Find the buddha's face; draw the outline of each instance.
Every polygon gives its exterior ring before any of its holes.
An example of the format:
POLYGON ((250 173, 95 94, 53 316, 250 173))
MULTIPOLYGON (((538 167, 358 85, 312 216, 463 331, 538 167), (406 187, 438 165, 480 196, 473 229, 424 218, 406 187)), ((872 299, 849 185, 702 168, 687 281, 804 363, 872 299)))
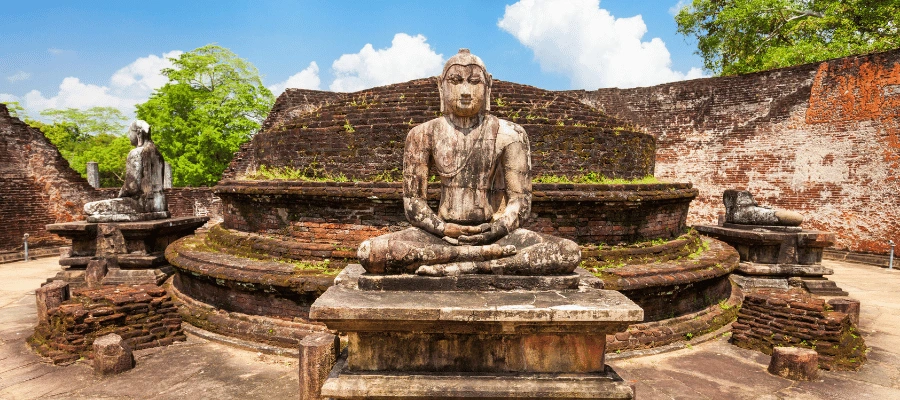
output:
POLYGON ((477 65, 453 65, 448 69, 442 82, 442 94, 445 111, 461 117, 474 117, 484 110, 486 100, 486 86, 485 71, 477 65))

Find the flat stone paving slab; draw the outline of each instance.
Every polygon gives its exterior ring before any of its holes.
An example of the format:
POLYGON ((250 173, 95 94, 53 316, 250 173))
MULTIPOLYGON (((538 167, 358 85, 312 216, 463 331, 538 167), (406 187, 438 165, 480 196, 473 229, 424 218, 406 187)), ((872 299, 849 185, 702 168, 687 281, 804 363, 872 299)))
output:
MULTIPOLYGON (((108 378, 95 377, 88 363, 79 362, 69 366, 55 366, 43 363, 25 344, 24 340, 30 333, 37 320, 33 290, 47 278, 59 271, 57 257, 27 262, 0 264, 0 399, 26 399, 49 398, 72 399, 257 399, 296 399, 299 385, 296 360, 236 349, 190 336, 186 343, 135 352, 137 366, 131 371, 108 378)), ((835 271, 831 278, 862 303, 860 319, 861 330, 871 350, 868 363, 858 372, 822 371, 820 380, 811 382, 795 382, 766 373, 769 356, 727 344, 727 336, 673 352, 609 362, 625 381, 636 384, 637 398, 643 400, 668 399, 900 399, 900 303, 896 300, 900 289, 900 271, 866 265, 829 261, 822 263, 835 271)))

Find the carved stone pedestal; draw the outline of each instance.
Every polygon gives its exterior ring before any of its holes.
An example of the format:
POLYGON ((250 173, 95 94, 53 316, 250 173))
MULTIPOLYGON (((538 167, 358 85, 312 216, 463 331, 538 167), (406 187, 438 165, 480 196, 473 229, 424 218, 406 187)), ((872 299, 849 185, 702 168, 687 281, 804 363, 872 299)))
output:
MULTIPOLYGON (((604 362, 606 334, 624 331, 629 324, 643 320, 643 310, 618 292, 581 286, 573 289, 503 290, 452 290, 459 284, 448 284, 448 278, 404 277, 398 279, 422 280, 421 290, 360 290, 361 265, 349 265, 312 307, 310 317, 348 336, 348 350, 336 364, 321 390, 322 398, 343 399, 439 398, 518 399, 554 398, 563 399, 632 399, 634 394, 633 388, 621 380, 604 362)), ((481 284, 467 283, 461 286, 487 288, 512 282, 517 286, 523 283, 512 277, 505 279, 487 275, 480 277, 495 283, 481 284)), ((540 277, 536 283, 541 289, 556 285, 569 286, 564 278, 555 283, 553 277, 540 277)), ((387 283, 394 278, 381 279, 382 287, 409 287, 405 284, 387 283)), ((479 279, 471 276, 463 280, 479 279)))
POLYGON ((787 289, 793 284, 800 285, 814 295, 845 296, 848 294, 823 276, 833 274, 832 270, 821 265, 823 249, 834 244, 834 233, 804 230, 799 227, 746 225, 725 223, 721 226, 707 225, 694 226, 697 231, 725 242, 737 249, 741 261, 732 278, 744 288, 770 288, 787 289))
POLYGON ((84 221, 46 225, 48 232, 72 239, 72 251, 67 257, 61 257, 59 262, 64 270, 49 280, 65 280, 75 289, 100 284, 107 285, 130 284, 160 284, 174 272, 164 257, 165 246, 178 239, 191 234, 208 221, 208 217, 184 217, 148 221, 132 222, 93 223, 84 221))

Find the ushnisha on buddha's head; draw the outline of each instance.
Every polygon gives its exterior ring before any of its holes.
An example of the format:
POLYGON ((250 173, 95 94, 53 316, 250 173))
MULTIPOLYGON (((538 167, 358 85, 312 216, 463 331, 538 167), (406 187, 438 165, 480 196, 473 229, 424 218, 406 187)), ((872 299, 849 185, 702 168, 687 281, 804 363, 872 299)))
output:
POLYGON ((130 126, 128 133, 129 139, 132 145, 138 147, 142 146, 146 143, 151 141, 150 127, 148 123, 142 120, 135 120, 130 126))
POLYGON ((459 117, 463 120, 485 115, 490 109, 490 93, 492 78, 481 59, 470 53, 468 49, 460 49, 459 53, 450 58, 445 65, 438 84, 441 98, 441 111, 448 116, 459 117))

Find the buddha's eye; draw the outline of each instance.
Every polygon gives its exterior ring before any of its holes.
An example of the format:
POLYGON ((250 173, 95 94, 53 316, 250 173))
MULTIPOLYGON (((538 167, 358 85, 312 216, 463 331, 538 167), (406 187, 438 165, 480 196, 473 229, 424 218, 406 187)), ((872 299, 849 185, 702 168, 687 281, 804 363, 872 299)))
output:
POLYGON ((447 78, 449 82, 451 82, 453 84, 458 84, 463 82, 463 78, 458 74, 455 74, 451 75, 447 78))
POLYGON ((468 82, 471 84, 476 85, 481 83, 481 81, 480 77, 475 76, 468 78, 468 82))

